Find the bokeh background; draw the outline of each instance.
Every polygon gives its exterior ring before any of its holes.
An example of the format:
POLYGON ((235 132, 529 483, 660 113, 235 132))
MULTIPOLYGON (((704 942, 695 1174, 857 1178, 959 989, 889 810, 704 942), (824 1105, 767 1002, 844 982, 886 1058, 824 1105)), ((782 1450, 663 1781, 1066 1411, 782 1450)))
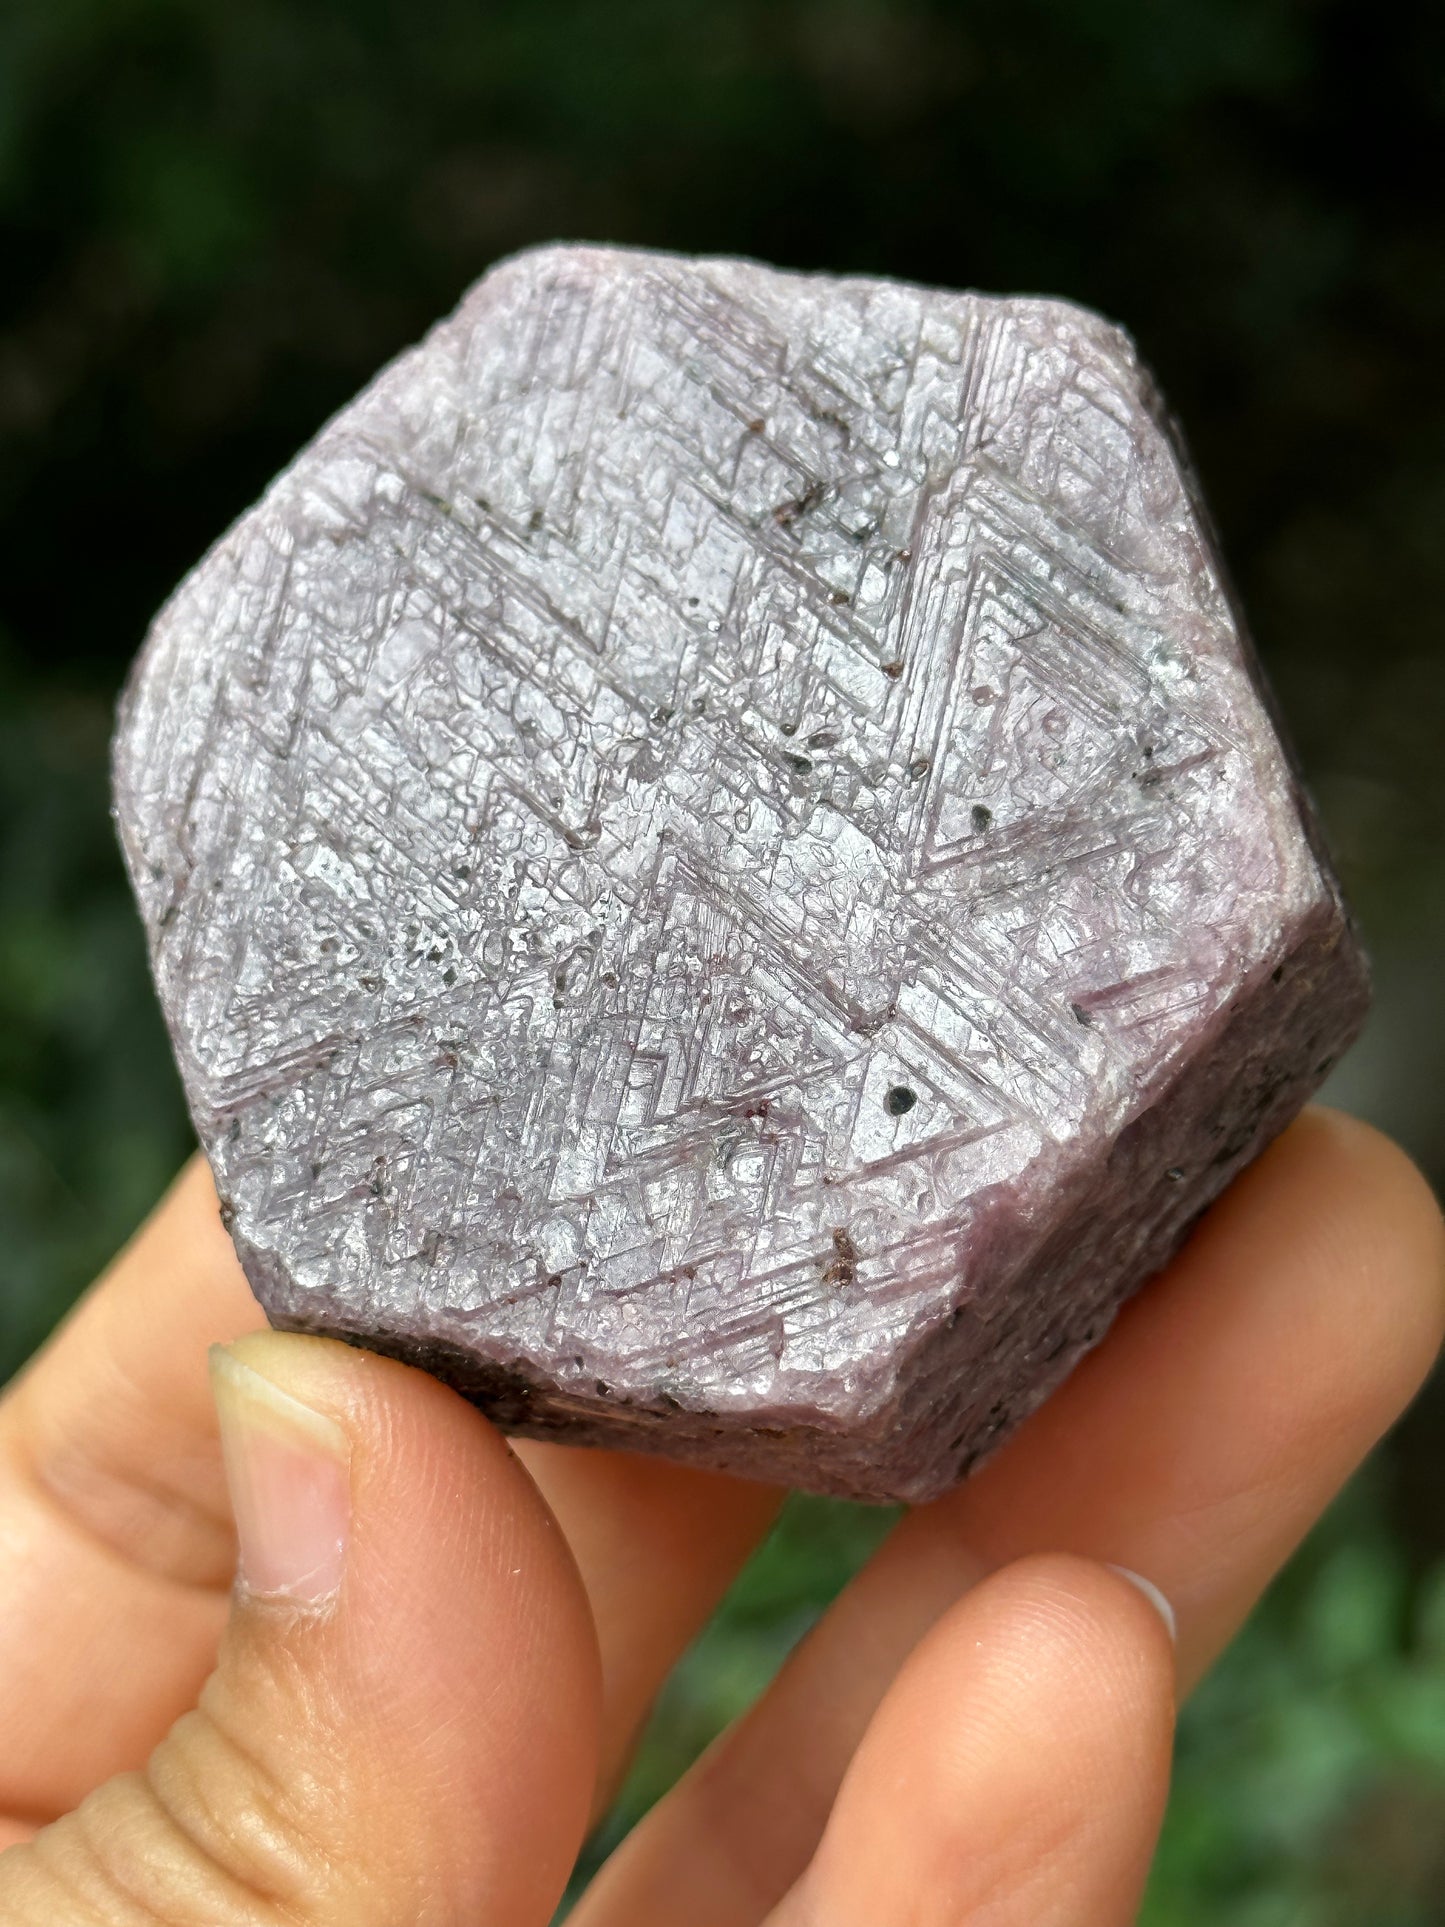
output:
MULTIPOLYGON (((1445 1178, 1445 647, 1445 279, 1439 158, 1445 151, 1445 10, 1399 0, 442 0, 6 0, 0 27, 0 1379, 37 1342, 186 1154, 188 1134, 107 818, 106 747, 114 693, 151 613, 176 579, 319 423, 501 253, 543 238, 600 238, 1081 299, 1126 322, 1159 372, 1191 440, 1236 576, 1377 960, 1378 1013, 1333 1094, 1398 1133, 1438 1183, 1445 1178)), ((1184 1720, 1175 1798, 1146 1919, 1158 1927, 1420 1927, 1445 1920, 1445 1399, 1437 1389, 1413 1414, 1315 1536, 1184 1720)), ((642 1808, 758 1685, 888 1523, 878 1513, 798 1502, 669 1690, 611 1833, 642 1808)))

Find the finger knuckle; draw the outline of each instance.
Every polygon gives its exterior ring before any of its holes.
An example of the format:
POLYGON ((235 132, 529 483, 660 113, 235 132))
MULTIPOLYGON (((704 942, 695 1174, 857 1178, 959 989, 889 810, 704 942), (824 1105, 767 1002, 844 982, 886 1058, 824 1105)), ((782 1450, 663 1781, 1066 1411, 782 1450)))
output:
POLYGON ((68 1815, 42 1830, 29 1845, 10 1855, 0 1873, 0 1918, 19 1927, 52 1927, 62 1919, 68 1927, 226 1927, 277 1927, 298 1919, 212 1858, 168 1809, 146 1773, 128 1773, 111 1780, 68 1815))
POLYGON ((0 1883, 0 1917, 20 1923, 64 1921, 82 1927, 306 1927, 324 1920, 364 1918, 349 1908, 317 1788, 305 1775, 282 1775, 244 1737, 221 1701, 184 1716, 160 1745, 144 1770, 117 1776, 10 1860, 8 1887, 0 1883))

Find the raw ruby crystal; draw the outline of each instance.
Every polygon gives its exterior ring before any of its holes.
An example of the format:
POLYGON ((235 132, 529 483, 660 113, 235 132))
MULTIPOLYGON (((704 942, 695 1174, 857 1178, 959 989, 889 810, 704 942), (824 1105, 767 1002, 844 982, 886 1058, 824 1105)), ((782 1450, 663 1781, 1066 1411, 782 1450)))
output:
POLYGON ((276 1324, 339 1334, 429 1366, 515 1431, 648 1449, 838 1494, 922 1500, 955 1482, 1064 1376, 1225 1183, 1292 1115, 1360 1024, 1366 988, 1344 908, 1279 739, 1186 466, 1127 336, 1078 307, 593 248, 546 248, 503 264, 333 422, 188 578, 157 621, 124 700, 114 760, 121 831, 189 1099, 245 1269, 276 1324))

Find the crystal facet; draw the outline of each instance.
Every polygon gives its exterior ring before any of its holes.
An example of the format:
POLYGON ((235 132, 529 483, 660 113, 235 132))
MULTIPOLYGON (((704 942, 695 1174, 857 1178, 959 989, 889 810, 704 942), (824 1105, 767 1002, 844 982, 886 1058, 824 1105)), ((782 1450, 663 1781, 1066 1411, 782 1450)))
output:
POLYGON ((1365 977, 1345 911, 1276 731, 1187 470, 1127 336, 1078 307, 603 249, 555 247, 507 261, 329 425, 183 584, 157 621, 123 702, 114 762, 121 833, 190 1103, 246 1271, 276 1324, 343 1335, 429 1366, 516 1431, 648 1449, 838 1494, 922 1500, 951 1485, 1051 1390, 1238 1168, 1288 1120, 1360 1023, 1365 977))

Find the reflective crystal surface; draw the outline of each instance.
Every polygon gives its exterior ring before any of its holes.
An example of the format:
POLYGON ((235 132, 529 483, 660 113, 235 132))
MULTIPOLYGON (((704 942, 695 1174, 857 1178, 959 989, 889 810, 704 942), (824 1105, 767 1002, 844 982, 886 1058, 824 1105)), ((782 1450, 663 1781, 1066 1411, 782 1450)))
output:
POLYGON ((602 249, 546 248, 504 263, 330 425, 185 581, 156 623, 124 700, 114 756, 118 818, 187 1092, 243 1263, 274 1322, 345 1335, 430 1366, 515 1430, 640 1447, 837 1493, 921 1499, 948 1487, 1048 1393, 1231 1176, 1293 1113, 1359 1024, 1365 979, 1343 909, 1271 720, 1187 472, 1127 336, 1077 307, 602 249))

